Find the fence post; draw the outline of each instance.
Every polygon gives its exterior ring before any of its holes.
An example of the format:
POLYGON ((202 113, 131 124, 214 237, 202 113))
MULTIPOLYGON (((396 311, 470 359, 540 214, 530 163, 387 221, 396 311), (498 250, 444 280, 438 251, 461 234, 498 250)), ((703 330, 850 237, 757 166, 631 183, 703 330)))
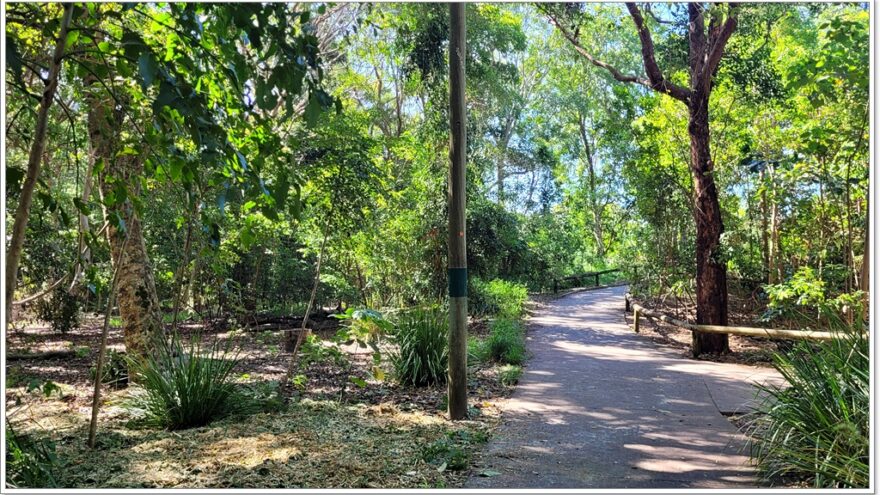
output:
POLYGON ((558 288, 557 279, 554 278, 553 283, 553 291, 555 295, 558 292, 558 288))
POLYGON ((594 275, 595 279, 595 286, 599 287, 599 273, 597 273, 594 275))
POLYGON ((634 324, 634 329, 635 333, 639 333, 639 323, 640 313, 638 309, 637 308, 633 310, 634 324))

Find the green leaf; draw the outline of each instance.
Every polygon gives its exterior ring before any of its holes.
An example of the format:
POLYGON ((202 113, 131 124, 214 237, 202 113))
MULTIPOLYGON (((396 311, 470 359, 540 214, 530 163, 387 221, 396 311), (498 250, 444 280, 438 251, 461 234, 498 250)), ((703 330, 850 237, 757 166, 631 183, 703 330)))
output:
POLYGON ((8 166, 6 170, 7 190, 7 196, 13 191, 18 192, 21 186, 21 183, 25 175, 25 170, 12 166, 8 166))
POLYGON ((481 472, 480 471, 479 476, 484 477, 490 477, 499 476, 501 473, 497 471, 491 470, 485 470, 481 472))
POLYGON ((367 384, 366 381, 358 377, 352 376, 349 377, 349 378, 351 382, 355 384, 357 387, 362 388, 366 387, 367 384))
POLYGON ((317 121, 320 116, 322 110, 322 106, 315 94, 310 96, 304 112, 304 116, 306 120, 307 126, 314 127, 317 121))
POLYGON ((74 31, 69 31, 67 37, 65 45, 66 49, 70 49, 78 40, 80 36, 80 31, 76 30, 72 30, 74 31))
POLYGON ((158 65, 150 52, 144 52, 139 56, 138 61, 139 74, 142 81, 142 87, 145 89, 152 85, 158 72, 158 65))

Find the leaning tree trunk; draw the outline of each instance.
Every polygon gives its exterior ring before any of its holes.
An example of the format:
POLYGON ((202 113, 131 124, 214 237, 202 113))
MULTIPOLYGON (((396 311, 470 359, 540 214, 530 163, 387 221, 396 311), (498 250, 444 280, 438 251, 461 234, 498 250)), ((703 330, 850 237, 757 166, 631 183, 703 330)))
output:
POLYGON ((142 155, 120 154, 120 131, 123 121, 123 114, 116 101, 93 78, 84 82, 92 92, 89 98, 88 125, 89 138, 97 160, 104 162, 97 179, 106 217, 109 223, 107 232, 113 266, 118 268, 117 302, 123 323, 124 339, 127 355, 136 359, 145 357, 152 339, 163 332, 161 312, 156 291, 153 271, 147 255, 141 224, 131 199, 140 196, 140 179, 144 172, 142 155), (118 198, 117 185, 125 186, 127 198, 123 201, 108 201, 109 197, 118 198))
POLYGON ((34 138, 29 154, 26 174, 20 195, 18 208, 15 213, 11 238, 7 253, 5 306, 7 311, 7 320, 12 321, 12 304, 16 287, 18 266, 21 258, 33 195, 39 177, 41 163, 46 146, 49 109, 53 102, 58 85, 73 8, 72 4, 66 4, 63 11, 58 38, 37 114, 34 138))
MULTIPOLYGON (((694 180, 697 272, 697 324, 727 325, 727 285, 726 268, 720 254, 720 239, 723 232, 723 226, 717 188, 714 179, 709 143, 708 94, 696 91, 689 106, 689 130, 691 153, 691 169, 694 180)), ((713 334, 693 332, 693 352, 695 356, 704 353, 723 353, 729 351, 728 336, 724 334, 713 334)))

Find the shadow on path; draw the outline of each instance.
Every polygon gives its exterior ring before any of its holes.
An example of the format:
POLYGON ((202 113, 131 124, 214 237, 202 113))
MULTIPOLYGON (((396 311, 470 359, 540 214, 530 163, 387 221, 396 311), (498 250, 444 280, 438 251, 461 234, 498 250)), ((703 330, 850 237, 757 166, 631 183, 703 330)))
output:
POLYGON ((530 319, 528 346, 533 355, 513 396, 503 404, 504 422, 484 453, 475 473, 490 469, 501 473, 494 477, 472 477, 466 486, 474 488, 744 488, 758 485, 743 449, 745 440, 721 413, 744 412, 755 399, 754 382, 780 381, 773 370, 742 365, 689 360, 681 357, 678 351, 663 347, 633 333, 623 321, 623 296, 627 287, 615 287, 597 291, 576 293, 551 303, 544 311, 530 319))

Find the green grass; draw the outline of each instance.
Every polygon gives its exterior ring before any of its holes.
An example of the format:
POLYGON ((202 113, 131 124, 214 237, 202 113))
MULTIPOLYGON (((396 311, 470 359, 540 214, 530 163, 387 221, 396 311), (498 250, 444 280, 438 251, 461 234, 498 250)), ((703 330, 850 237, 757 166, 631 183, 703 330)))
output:
POLYGON ((182 344, 179 336, 175 334, 169 339, 162 342, 153 354, 144 361, 131 361, 131 367, 142 390, 133 397, 131 408, 143 410, 143 421, 148 425, 165 427, 174 430, 206 425, 212 421, 239 411, 243 404, 236 399, 236 387, 232 380, 232 372, 239 362, 236 353, 231 350, 229 345, 223 346, 218 342, 204 349, 199 339, 193 339, 187 347, 182 344))
POLYGON ((792 478, 808 482, 818 488, 843 487, 869 487, 869 341, 863 334, 849 333, 843 338, 819 344, 798 343, 790 352, 776 355, 775 366, 787 381, 787 387, 763 387, 768 397, 759 409, 759 415, 746 427, 753 440, 750 454, 766 479, 792 478))
POLYGON ((389 355, 398 381, 403 384, 421 386, 445 382, 448 357, 447 331, 448 331, 446 312, 438 308, 419 308, 403 312, 397 319, 394 334, 394 340, 399 348, 389 355))
POLYGON ((526 360, 526 350, 525 346, 523 325, 519 321, 508 319, 497 319, 492 322, 489 335, 483 344, 483 355, 484 359, 512 365, 520 365, 526 360))
POLYGON ((523 372, 522 367, 518 365, 504 365, 499 368, 499 380, 502 385, 508 386, 512 386, 517 384, 523 372))
POLYGON ((54 443, 46 439, 20 435, 7 423, 6 430, 6 466, 7 486, 13 488, 44 488, 57 486, 56 479, 56 473, 58 462, 55 452, 55 447, 54 443))

